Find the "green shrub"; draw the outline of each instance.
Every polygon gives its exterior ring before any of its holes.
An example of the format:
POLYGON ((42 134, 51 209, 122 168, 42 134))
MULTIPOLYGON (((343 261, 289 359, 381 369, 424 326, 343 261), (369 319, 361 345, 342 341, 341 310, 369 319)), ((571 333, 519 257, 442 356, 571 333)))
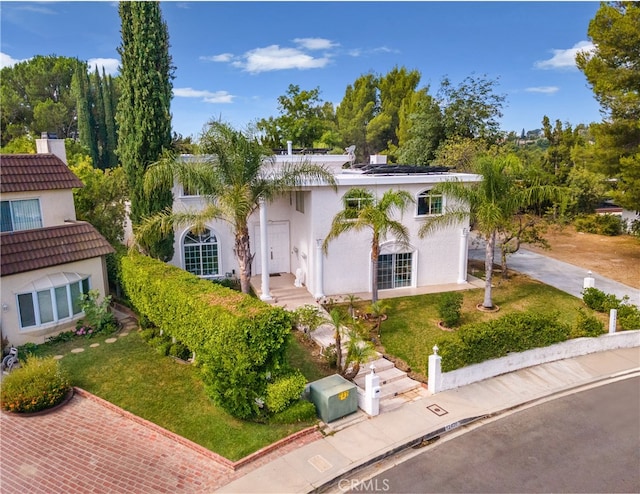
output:
POLYGON ((441 295, 438 302, 438 309, 439 315, 445 327, 450 328, 454 327, 459 323, 461 315, 461 310, 463 302, 463 294, 460 292, 446 292, 441 295))
POLYGON ((153 338, 160 336, 160 333, 158 329, 154 327, 144 329, 140 331, 140 335, 142 339, 146 342, 148 342, 153 338))
POLYGON ((174 357, 185 361, 189 359, 191 355, 191 351, 183 344, 178 342, 171 345, 169 349, 169 355, 174 357))
POLYGON ((620 217, 615 215, 609 214, 600 215, 596 214, 579 217, 574 220, 574 225, 577 231, 581 232, 611 236, 616 236, 622 234, 624 229, 624 224, 620 217))
POLYGON ((623 303, 618 307, 617 320, 619 325, 622 330, 633 330, 640 329, 640 310, 637 306, 629 304, 623 303))
POLYGON ((178 268, 138 254, 133 253, 121 259, 123 289, 138 313, 148 318, 151 323, 195 352, 207 393, 220 406, 236 418, 248 418, 259 415, 261 411, 258 399, 266 395, 267 375, 276 376, 282 373, 286 360, 286 352, 291 330, 291 314, 282 308, 269 305, 250 296, 207 281, 178 268))
POLYGON ((292 424, 302 422, 310 422, 316 420, 317 416, 316 407, 312 402, 302 399, 300 399, 284 410, 271 416, 268 421, 275 424, 292 424))
POLYGON ((566 340, 570 334, 570 329, 568 325, 558 322, 557 314, 541 314, 528 312, 507 314, 493 321, 463 325, 451 338, 443 339, 437 342, 442 360, 443 371, 449 371, 472 364, 505 356, 511 352, 519 352, 533 348, 543 347, 566 340))
POLYGON ((288 375, 276 378, 274 382, 267 384, 266 391, 266 396, 265 403, 269 411, 276 413, 283 411, 293 401, 300 399, 306 384, 306 378, 298 370, 288 375))
POLYGON ((583 300, 588 307, 598 312, 608 312, 609 310, 618 308, 623 301, 619 299, 613 294, 608 294, 594 287, 586 288, 582 291, 583 300))
POLYGON ((26 362, 20 367, 3 377, 1 393, 1 405, 4 410, 23 413, 35 412, 53 407, 63 401, 71 387, 68 377, 61 369, 57 360, 52 357, 46 358, 35 357, 31 356, 27 358, 26 362))
POLYGON ((585 337, 595 337, 605 333, 605 328, 603 323, 594 316, 585 312, 582 308, 579 307, 575 325, 572 329, 571 336, 572 338, 585 337))
POLYGON ((331 368, 335 368, 337 365, 337 352, 335 344, 331 344, 325 348, 322 352, 323 357, 327 363, 331 368))

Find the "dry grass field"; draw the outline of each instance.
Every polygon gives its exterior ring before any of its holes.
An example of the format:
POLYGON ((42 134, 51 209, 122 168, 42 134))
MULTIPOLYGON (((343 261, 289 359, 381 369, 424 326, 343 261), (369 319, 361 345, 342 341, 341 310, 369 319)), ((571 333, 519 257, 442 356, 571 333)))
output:
POLYGON ((578 232, 572 227, 565 227, 561 229, 552 226, 545 236, 551 247, 547 250, 527 245, 523 247, 525 248, 594 272, 634 288, 640 288, 640 239, 627 235, 612 237, 578 232))

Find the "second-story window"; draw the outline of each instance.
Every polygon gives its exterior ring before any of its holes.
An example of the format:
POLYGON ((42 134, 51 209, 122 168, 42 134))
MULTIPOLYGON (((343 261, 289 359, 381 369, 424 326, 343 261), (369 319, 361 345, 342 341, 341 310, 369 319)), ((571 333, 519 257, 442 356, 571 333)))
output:
POLYGON ((420 216, 442 214, 443 198, 441 194, 432 193, 432 191, 428 190, 418 194, 417 209, 417 215, 420 216))
POLYGON ((4 232, 25 230, 43 228, 42 217, 39 199, 27 199, 25 200, 1 201, 1 231, 4 232))

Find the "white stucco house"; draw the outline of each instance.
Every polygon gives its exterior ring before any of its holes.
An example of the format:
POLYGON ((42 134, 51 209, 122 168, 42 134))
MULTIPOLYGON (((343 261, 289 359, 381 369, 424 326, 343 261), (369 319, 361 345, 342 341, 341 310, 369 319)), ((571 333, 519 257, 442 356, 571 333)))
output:
MULTIPOLYGON (((252 275, 261 274, 261 298, 270 300, 269 281, 274 274, 289 273, 296 275, 296 286, 303 286, 316 300, 326 297, 370 291, 372 282, 370 257, 372 237, 367 233, 347 233, 331 242, 325 255, 322 250, 322 244, 330 229, 333 216, 343 208, 342 197, 351 187, 367 188, 379 198, 389 189, 404 189, 414 197, 416 203, 400 218, 410 231, 410 245, 401 245, 393 238, 383 239, 377 276, 379 290, 393 290, 398 288, 431 286, 454 283, 463 284, 467 279, 467 250, 468 222, 437 231, 425 238, 418 238, 418 229, 430 215, 440 214, 447 205, 448 198, 431 194, 433 186, 443 181, 453 179, 473 184, 481 179, 478 175, 460 173, 436 172, 426 168, 412 168, 412 174, 406 168, 383 164, 361 168, 349 166, 354 155, 294 154, 290 148, 274 157, 276 163, 305 161, 325 166, 334 173, 338 192, 328 185, 311 185, 289 192, 272 202, 263 205, 249 220, 252 251, 255 255, 252 266, 252 275)), ((233 250, 234 236, 228 224, 222 221, 213 221, 207 225, 207 231, 198 235, 188 227, 175 230, 175 256, 170 263, 202 277, 209 278, 237 276, 238 268, 233 250)), ((174 188, 174 211, 202 208, 204 203, 201 197, 189 194, 179 183, 174 188)))
POLYGON ((73 327, 78 319, 83 318, 80 296, 92 289, 97 290, 103 298, 108 292, 105 256, 115 251, 104 237, 89 223, 77 221, 72 190, 85 185, 68 169, 63 139, 36 139, 38 154, 0 155, 1 203, 0 263, 1 299, 0 324, 2 337, 12 345, 22 345, 29 342, 42 343, 50 336, 73 327))

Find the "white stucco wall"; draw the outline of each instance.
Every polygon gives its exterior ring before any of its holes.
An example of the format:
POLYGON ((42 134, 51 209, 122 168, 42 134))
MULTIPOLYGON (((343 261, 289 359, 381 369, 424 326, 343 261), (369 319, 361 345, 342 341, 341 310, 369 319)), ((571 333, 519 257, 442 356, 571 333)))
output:
MULTIPOLYGON (((296 211, 296 192, 287 193, 266 205, 268 224, 289 224, 289 272, 295 274, 300 267, 304 274, 304 284, 312 295, 322 293, 327 296, 371 291, 370 259, 371 251, 371 233, 367 231, 345 234, 331 242, 326 256, 317 249, 317 239, 324 240, 330 229, 333 216, 342 209, 342 197, 351 187, 364 187, 380 197, 389 189, 406 189, 417 201, 417 195, 441 181, 455 179, 467 182, 477 181, 480 177, 468 174, 379 175, 366 175, 348 170, 335 169, 338 191, 328 186, 310 185, 301 189, 304 194, 304 213, 296 211), (320 284, 318 269, 318 256, 322 254, 322 288, 320 284)), ((423 239, 419 238, 418 232, 425 218, 416 217, 417 204, 412 204, 400 219, 410 231, 410 244, 414 249, 412 286, 422 286, 455 283, 459 280, 461 231, 468 226, 468 220, 459 225, 437 230, 423 239)), ((216 221, 208 225, 217 234, 220 247, 222 274, 238 269, 237 260, 233 252, 233 231, 227 223, 216 221)), ((258 210, 249 220, 249 231, 254 258, 252 275, 260 274, 261 268, 259 234, 260 217, 258 210)), ((174 188, 174 210, 197 209, 204 207, 204 202, 199 198, 181 196, 181 187, 174 188)), ((175 255, 171 263, 184 269, 181 240, 188 227, 176 229, 175 255)), ((393 242, 394 238, 382 239, 383 244, 393 242)))
MULTIPOLYGON (((640 330, 604 334, 596 338, 581 338, 573 339, 553 345, 510 354, 504 357, 468 366, 445 373, 441 373, 439 378, 430 389, 431 394, 456 388, 493 377, 540 364, 612 349, 640 347, 640 330)), ((430 376, 432 372, 431 366, 429 372, 430 376)), ((433 374, 438 375, 437 371, 433 374)))
POLYGON ((11 345, 22 345, 28 342, 39 344, 44 343, 47 337, 55 335, 62 331, 70 329, 75 326, 75 321, 82 318, 82 314, 72 318, 57 322, 47 324, 34 328, 21 329, 17 304, 17 294, 32 291, 26 286, 36 280, 59 273, 75 273, 85 276, 90 276, 90 289, 97 289, 103 298, 108 291, 108 283, 106 275, 106 267, 102 257, 90 259, 46 268, 2 277, 0 324, 2 336, 8 339, 11 345))

